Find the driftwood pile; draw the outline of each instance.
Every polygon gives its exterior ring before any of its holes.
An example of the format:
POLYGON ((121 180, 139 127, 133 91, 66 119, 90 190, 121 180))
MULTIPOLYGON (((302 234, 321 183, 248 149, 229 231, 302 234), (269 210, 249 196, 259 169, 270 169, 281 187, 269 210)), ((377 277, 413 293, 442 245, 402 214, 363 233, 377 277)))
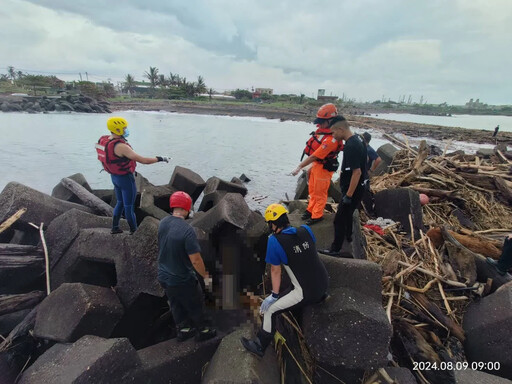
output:
MULTIPOLYGON (((380 264, 383 270, 383 304, 394 331, 391 347, 394 363, 398 366, 413 368, 414 362, 466 362, 463 344, 465 337, 462 325, 466 308, 473 301, 490 293, 510 278, 490 273, 486 280, 476 274, 487 270, 485 257, 499 258, 504 235, 512 232, 512 163, 498 149, 488 160, 476 155, 466 155, 461 152, 432 156, 424 140, 417 150, 391 136, 386 137, 401 149, 395 156, 387 174, 372 178, 371 185, 372 192, 377 193, 383 190, 401 187, 410 188, 429 197, 429 203, 423 206, 423 223, 428 231, 415 238, 411 227, 411 235, 406 235, 400 228, 399 223, 384 229, 384 235, 380 235, 372 230, 364 228, 368 259, 380 264)), ((422 382, 449 382, 453 378, 443 377, 454 373, 445 370, 419 370, 414 371, 422 382)), ((402 228, 413 224, 401 222, 402 228)), ((366 218, 363 213, 362 220, 364 225, 366 218)))

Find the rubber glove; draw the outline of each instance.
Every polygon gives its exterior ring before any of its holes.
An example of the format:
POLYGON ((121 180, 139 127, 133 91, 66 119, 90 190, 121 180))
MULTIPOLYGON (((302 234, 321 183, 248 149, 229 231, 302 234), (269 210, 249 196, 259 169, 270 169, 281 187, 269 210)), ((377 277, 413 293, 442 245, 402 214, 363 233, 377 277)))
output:
POLYGON ((294 176, 295 176, 300 172, 301 168, 299 166, 293 170, 290 174, 294 176))
POLYGON ((164 162, 168 163, 170 159, 169 157, 163 156, 156 156, 156 157, 159 163, 160 162, 164 162))
POLYGON ((277 301, 279 297, 279 295, 272 292, 273 293, 265 298, 265 299, 262 303, 260 309, 260 314, 264 314, 270 307, 273 303, 277 301))
POLYGON ((348 195, 345 195, 342 200, 342 204, 344 205, 348 205, 352 204, 352 198, 347 196, 348 195))
POLYGON ((205 288, 207 291, 212 292, 212 285, 213 281, 211 277, 208 276, 204 278, 205 288))

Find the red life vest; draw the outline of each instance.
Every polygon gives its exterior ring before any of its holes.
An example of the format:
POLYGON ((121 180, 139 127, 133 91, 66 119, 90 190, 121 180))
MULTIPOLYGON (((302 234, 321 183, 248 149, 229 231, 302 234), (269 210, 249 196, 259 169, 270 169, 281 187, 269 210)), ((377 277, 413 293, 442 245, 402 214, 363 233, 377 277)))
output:
POLYGON ((115 154, 114 149, 115 145, 119 143, 124 143, 131 147, 123 138, 113 138, 111 139, 109 135, 105 135, 100 138, 95 146, 98 156, 98 160, 102 163, 104 170, 110 174, 121 175, 129 174, 134 172, 136 167, 136 161, 123 157, 119 157, 115 154))
MULTIPOLYGON (((306 143, 306 146, 301 157, 301 162, 305 155, 310 156, 319 148, 325 137, 325 136, 332 135, 332 131, 328 128, 319 128, 315 131, 310 133, 311 137, 306 143)), ((340 141, 336 150, 328 154, 324 160, 337 158, 339 152, 343 150, 343 143, 340 141)), ((322 160, 319 161, 323 162, 322 160)))

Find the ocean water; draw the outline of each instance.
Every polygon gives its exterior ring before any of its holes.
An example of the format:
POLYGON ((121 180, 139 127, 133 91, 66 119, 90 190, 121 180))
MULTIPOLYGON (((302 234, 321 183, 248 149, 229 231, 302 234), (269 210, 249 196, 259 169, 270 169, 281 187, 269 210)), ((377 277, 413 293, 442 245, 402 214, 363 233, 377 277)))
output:
MULTIPOLYGON (((154 156, 159 155, 173 157, 169 164, 138 165, 136 170, 156 185, 163 185, 169 182, 175 166, 190 168, 206 180, 213 176, 229 181, 243 173, 252 180, 246 184, 248 191, 246 200, 253 209, 264 209, 268 204, 294 196, 297 178, 288 174, 298 165, 308 135, 316 127, 307 123, 243 117, 212 116, 158 112, 125 111, 115 113, 128 119, 130 130, 129 142, 136 152, 143 156, 154 156)), ((106 172, 100 172, 102 168, 96 156, 94 145, 101 135, 107 134, 106 121, 112 115, 100 114, 53 113, 49 114, 0 113, 0 136, 1 140, 0 163, 2 167, 0 174, 0 190, 10 181, 16 181, 49 194, 62 178, 77 173, 83 173, 92 188, 112 188, 110 177, 106 172)), ((486 146, 452 142, 449 150, 463 148, 469 153, 486 146)), ((376 148, 385 143, 380 132, 369 130, 373 137, 371 144, 376 148)), ((443 147, 444 143, 429 140, 429 143, 443 147)), ((414 139, 410 143, 415 146, 420 140, 414 139)), ((355 127, 357 133, 363 132, 355 127)))

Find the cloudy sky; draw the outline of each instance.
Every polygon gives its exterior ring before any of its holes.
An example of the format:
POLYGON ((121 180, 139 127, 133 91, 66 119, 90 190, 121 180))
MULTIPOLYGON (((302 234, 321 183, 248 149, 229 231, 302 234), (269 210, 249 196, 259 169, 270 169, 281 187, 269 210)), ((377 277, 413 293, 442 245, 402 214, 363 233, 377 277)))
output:
POLYGON ((0 11, 0 73, 6 73, 9 65, 28 73, 54 74, 65 80, 79 79, 78 74, 87 72, 91 81, 121 81, 129 72, 139 81, 149 66, 157 67, 162 74, 177 73, 191 80, 202 74, 208 86, 220 91, 238 88, 264 87, 273 88, 275 93, 316 94, 317 89, 324 88, 326 93, 369 101, 385 98, 396 100, 402 95, 411 95, 414 101, 425 100, 432 103, 464 104, 470 97, 494 104, 512 104, 512 0, 357 0, 128 0, 2 0, 0 11))

